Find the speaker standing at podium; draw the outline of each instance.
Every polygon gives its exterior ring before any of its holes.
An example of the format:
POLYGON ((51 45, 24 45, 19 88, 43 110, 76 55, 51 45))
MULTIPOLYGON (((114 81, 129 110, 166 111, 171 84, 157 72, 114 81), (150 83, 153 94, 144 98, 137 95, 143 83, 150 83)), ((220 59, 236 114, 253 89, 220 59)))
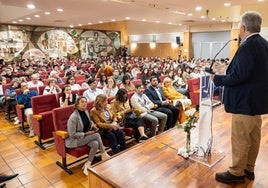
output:
POLYGON ((210 75, 216 86, 224 86, 224 104, 226 112, 232 113, 232 131, 231 135, 232 153, 232 163, 227 172, 219 173, 216 174, 216 180, 225 183, 245 183, 245 177, 250 180, 254 180, 255 176, 254 172, 254 168, 259 149, 261 136, 261 123, 262 125, 261 114, 268 114, 268 86, 267 82, 268 78, 268 42, 259 35, 262 19, 261 15, 257 12, 249 11, 242 15, 240 23, 240 31, 241 43, 226 72, 226 75, 210 75))

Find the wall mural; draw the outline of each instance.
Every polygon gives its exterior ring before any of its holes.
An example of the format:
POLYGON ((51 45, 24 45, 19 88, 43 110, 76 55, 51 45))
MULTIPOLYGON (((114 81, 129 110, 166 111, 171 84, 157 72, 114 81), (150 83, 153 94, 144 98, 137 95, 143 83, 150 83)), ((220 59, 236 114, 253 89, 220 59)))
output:
POLYGON ((83 59, 111 55, 119 55, 121 51, 121 33, 118 31, 99 31, 93 30, 71 29, 44 27, 18 26, 2 25, 0 27, 0 59, 7 61, 20 58, 27 59, 33 59, 37 60, 43 58, 51 57, 55 58, 70 57, 75 56, 83 59))

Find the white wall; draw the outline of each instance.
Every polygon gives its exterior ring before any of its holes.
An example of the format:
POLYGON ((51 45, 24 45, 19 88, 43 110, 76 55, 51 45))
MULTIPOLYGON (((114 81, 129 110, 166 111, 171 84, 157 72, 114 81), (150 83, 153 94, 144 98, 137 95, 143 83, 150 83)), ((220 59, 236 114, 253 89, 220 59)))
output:
MULTIPOLYGON (((226 31, 222 32, 211 32, 197 33, 193 33, 192 36, 192 40, 194 56, 196 58, 206 59, 208 58, 213 59, 215 56, 219 51, 230 39, 230 33, 229 31, 226 31)), ((230 56, 230 44, 227 44, 225 48, 224 48, 215 59, 226 58, 230 56)))
POLYGON ((180 40, 182 44, 183 42, 183 32, 177 32, 179 33, 174 33, 156 34, 151 34, 133 35, 129 35, 129 42, 132 43, 149 43, 153 42, 158 43, 176 43, 176 37, 180 37, 180 40), (154 40, 155 38, 155 42, 154 40))

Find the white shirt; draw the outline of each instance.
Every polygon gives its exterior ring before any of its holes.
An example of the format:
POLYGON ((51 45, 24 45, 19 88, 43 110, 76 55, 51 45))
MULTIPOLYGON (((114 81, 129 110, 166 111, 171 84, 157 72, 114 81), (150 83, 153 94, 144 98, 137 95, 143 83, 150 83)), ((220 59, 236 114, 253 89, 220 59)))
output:
POLYGON ((134 93, 130 100, 131 106, 132 106, 134 110, 135 109, 141 110, 141 116, 142 116, 146 115, 148 111, 154 107, 154 103, 144 94, 140 95, 138 93, 134 93))
POLYGON ((38 81, 35 85, 32 81, 28 81, 30 82, 27 82, 27 86, 30 87, 37 87, 42 86, 45 84, 41 81, 38 81))
POLYGON ((103 90, 102 90, 98 88, 97 87, 94 91, 90 88, 88 88, 83 94, 83 96, 87 98, 88 101, 91 101, 96 99, 96 98, 99 94, 103 94, 103 90))
POLYGON ((81 86, 79 84, 72 84, 74 85, 70 85, 72 92, 73 90, 77 90, 81 89, 81 86))

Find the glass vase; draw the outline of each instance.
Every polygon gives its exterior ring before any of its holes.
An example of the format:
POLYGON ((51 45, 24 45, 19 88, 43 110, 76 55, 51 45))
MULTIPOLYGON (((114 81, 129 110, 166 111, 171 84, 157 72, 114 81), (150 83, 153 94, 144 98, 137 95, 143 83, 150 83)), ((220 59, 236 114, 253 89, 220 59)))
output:
POLYGON ((191 132, 187 132, 186 136, 186 140, 185 147, 187 153, 189 153, 191 150, 191 132))

